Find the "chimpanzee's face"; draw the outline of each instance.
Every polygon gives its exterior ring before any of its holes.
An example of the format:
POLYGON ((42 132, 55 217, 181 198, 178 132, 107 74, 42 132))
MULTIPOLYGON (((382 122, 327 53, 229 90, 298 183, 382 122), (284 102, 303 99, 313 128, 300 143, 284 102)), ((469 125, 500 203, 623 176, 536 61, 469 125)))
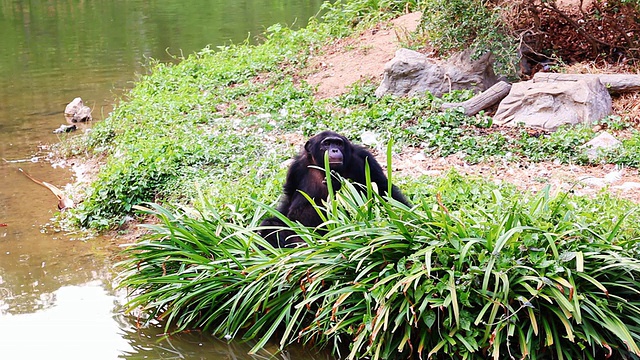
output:
POLYGON ((343 165, 344 157, 344 141, 339 137, 326 137, 321 141, 320 145, 320 149, 324 157, 325 151, 328 155, 328 159, 331 166, 339 166, 343 165))
POLYGON ((349 161, 349 156, 351 156, 350 147, 351 145, 347 139, 336 133, 328 131, 325 131, 311 138, 305 146, 306 151, 311 155, 313 164, 324 168, 324 160, 325 154, 327 154, 331 170, 341 171, 349 161))

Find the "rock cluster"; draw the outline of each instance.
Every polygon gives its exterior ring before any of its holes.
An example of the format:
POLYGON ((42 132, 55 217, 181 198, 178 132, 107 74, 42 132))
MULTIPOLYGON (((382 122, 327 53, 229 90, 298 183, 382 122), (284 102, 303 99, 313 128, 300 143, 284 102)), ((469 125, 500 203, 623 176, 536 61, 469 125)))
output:
POLYGON ((67 121, 71 123, 87 121, 92 121, 91 108, 85 105, 80 97, 77 97, 67 105, 64 112, 65 117, 67 121))
POLYGON ((396 96, 407 96, 421 95, 428 92, 437 98, 453 90, 469 89, 479 93, 471 99, 462 103, 443 103, 441 109, 462 107, 467 115, 473 115, 499 103, 494 118, 494 124, 508 126, 522 126, 554 131, 560 126, 595 122, 612 114, 612 101, 610 92, 616 93, 640 90, 640 75, 630 74, 563 74, 541 73, 535 74, 532 80, 508 84, 497 77, 493 70, 493 58, 489 52, 473 60, 473 48, 452 56, 446 63, 408 49, 398 49, 394 58, 385 65, 382 82, 376 91, 376 96, 380 97, 389 94, 396 96))
POLYGON ((447 62, 441 63, 418 52, 407 49, 398 49, 394 58, 385 65, 384 76, 382 82, 376 92, 376 96, 380 97, 386 94, 390 94, 398 96, 423 94, 429 92, 437 97, 454 90, 462 90, 469 89, 479 91, 483 91, 495 84, 498 80, 493 70, 491 53, 486 53, 475 60, 471 60, 471 50, 454 55, 447 62))

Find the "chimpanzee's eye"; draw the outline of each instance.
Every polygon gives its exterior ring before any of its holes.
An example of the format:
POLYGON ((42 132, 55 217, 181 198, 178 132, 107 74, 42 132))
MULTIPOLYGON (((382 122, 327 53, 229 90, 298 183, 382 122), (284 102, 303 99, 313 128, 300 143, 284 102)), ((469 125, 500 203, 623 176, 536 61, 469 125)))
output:
POLYGON ((338 138, 327 138, 323 140, 322 140, 320 144, 323 149, 325 149, 331 146, 345 147, 344 146, 344 142, 342 139, 338 138))

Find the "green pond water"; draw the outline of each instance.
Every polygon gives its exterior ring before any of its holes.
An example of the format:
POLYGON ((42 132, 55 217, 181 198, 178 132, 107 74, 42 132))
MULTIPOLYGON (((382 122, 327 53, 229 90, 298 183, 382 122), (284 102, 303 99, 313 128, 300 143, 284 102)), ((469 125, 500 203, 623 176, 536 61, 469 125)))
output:
MULTIPOLYGON (((51 192, 29 180, 18 169, 60 187, 76 180, 72 165, 56 166, 49 161, 48 145, 65 140, 66 135, 56 135, 51 132, 65 122, 63 114, 66 103, 79 96, 92 108, 95 122, 105 118, 114 104, 134 82, 138 74, 146 74, 148 57, 170 62, 182 54, 187 55, 208 46, 212 47, 254 39, 272 24, 279 23, 295 27, 306 25, 306 20, 319 11, 322 1, 252 0, 173 1, 116 0, 106 1, 61 0, 37 1, 0 0, 0 359, 270 359, 276 347, 271 346, 257 355, 247 355, 252 344, 228 343, 198 332, 163 338, 161 327, 138 329, 135 316, 123 314, 122 306, 126 294, 114 290, 114 266, 118 250, 113 240, 104 238, 83 239, 82 234, 59 233, 49 224, 57 209, 57 201, 51 192)), ((294 359, 329 359, 328 355, 297 348, 293 348, 275 358, 294 359)), ((91 125, 80 125, 80 131, 91 125)))

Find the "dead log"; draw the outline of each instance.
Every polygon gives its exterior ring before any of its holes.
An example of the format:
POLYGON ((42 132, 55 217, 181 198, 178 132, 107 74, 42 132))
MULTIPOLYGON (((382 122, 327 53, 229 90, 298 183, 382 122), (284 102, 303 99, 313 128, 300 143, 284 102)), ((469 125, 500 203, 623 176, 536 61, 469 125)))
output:
POLYGON ((441 105, 441 110, 444 110, 452 108, 463 107, 467 116, 472 116, 483 110, 492 106, 500 101, 507 96, 511 88, 511 84, 504 81, 500 81, 483 92, 466 101, 459 103, 445 103, 441 105))
POLYGON ((42 186, 46 188, 52 192, 57 198, 59 202, 58 205, 58 209, 63 210, 75 207, 74 202, 63 193, 60 189, 53 185, 44 181, 39 180, 33 177, 21 168, 17 169, 24 174, 28 178, 37 184, 42 186))
POLYGON ((640 75, 632 74, 571 74, 549 73, 538 72, 533 77, 533 82, 573 81, 584 80, 587 78, 598 78, 601 82, 608 89, 610 93, 617 93, 639 91, 640 89, 640 75))

